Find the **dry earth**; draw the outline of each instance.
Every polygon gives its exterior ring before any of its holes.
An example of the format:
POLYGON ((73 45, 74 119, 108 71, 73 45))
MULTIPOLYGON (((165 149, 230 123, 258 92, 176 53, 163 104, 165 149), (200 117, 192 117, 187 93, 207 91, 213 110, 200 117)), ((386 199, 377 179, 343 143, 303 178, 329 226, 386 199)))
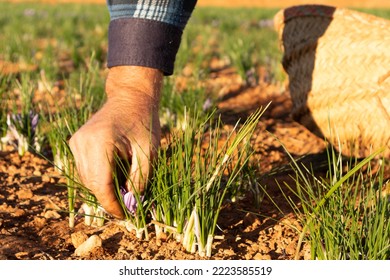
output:
MULTIPOLYGON (((251 194, 241 201, 226 204, 222 212, 218 223, 224 239, 214 242, 212 259, 291 259, 295 253, 298 237, 294 226, 299 230, 301 226, 276 184, 275 179, 281 181, 289 179, 288 174, 281 172, 267 177, 272 168, 285 165, 288 161, 287 155, 280 143, 269 132, 275 135, 294 156, 307 155, 306 161, 317 165, 325 160, 324 152, 325 143, 290 118, 291 100, 283 85, 274 85, 267 82, 266 75, 262 75, 263 79, 259 84, 253 87, 245 87, 235 72, 231 68, 214 72, 204 86, 212 88, 220 93, 221 99, 218 105, 226 122, 233 122, 240 117, 244 117, 257 108, 272 102, 258 126, 253 144, 262 174, 262 184, 267 186, 267 191, 284 213, 283 216, 266 196, 258 207, 254 206, 251 194)), ((74 229, 69 229, 67 213, 61 211, 67 207, 66 188, 60 185, 63 181, 47 161, 29 152, 21 158, 9 147, 0 153, 0 259, 201 259, 197 255, 186 253, 177 242, 167 237, 163 240, 157 240, 151 228, 151 241, 138 241, 133 234, 113 221, 100 228, 85 226, 82 219, 78 220, 74 229), (95 234, 102 240, 101 245, 80 256, 75 255, 75 249, 82 240, 95 234)), ((211 5, 235 6, 239 3, 243 5, 249 3, 266 6, 272 5, 283 6, 304 1, 199 1, 200 5, 207 3, 211 5)), ((390 6, 390 1, 340 1, 320 1, 324 3, 366 6, 367 5, 390 6)), ((310 258, 310 249, 308 244, 304 244, 300 254, 301 259, 310 258)), ((47 1, 51 2, 66 2, 64 1, 47 1)))
MULTIPOLYGON (((133 234, 114 222, 109 222, 103 227, 89 227, 84 225, 83 219, 78 220, 74 229, 69 229, 67 213, 62 211, 67 207, 66 188, 60 185, 63 181, 48 161, 28 152, 23 158, 10 148, 0 153, 0 259, 200 259, 197 255, 186 253, 177 242, 168 237, 164 240, 157 240, 151 228, 151 241, 138 241, 133 234), (74 240, 97 234, 102 240, 102 245, 80 256, 74 254, 79 242, 74 240)), ((264 81, 254 87, 242 86, 241 79, 231 68, 212 73, 205 86, 221 93, 221 102, 217 105, 223 114, 226 124, 236 122, 239 117, 244 117, 260 106, 265 106, 272 101, 258 126, 253 145, 260 160, 259 167, 263 174, 262 184, 267 186, 267 190, 286 214, 282 216, 270 200, 264 198, 259 207, 253 207, 253 197, 249 194, 244 200, 234 203, 228 203, 223 210, 218 224, 222 231, 217 234, 225 238, 214 243, 212 259, 291 259, 294 255, 297 242, 297 233, 292 227, 300 228, 300 224, 291 212, 282 194, 273 182, 274 179, 287 179, 286 174, 266 175, 272 168, 288 163, 287 156, 280 144, 269 132, 275 135, 293 155, 316 154, 313 162, 325 160, 321 153, 324 149, 324 143, 289 117, 291 102, 283 87, 268 84, 264 81)), ((309 248, 305 245, 300 258, 309 258, 309 248)))

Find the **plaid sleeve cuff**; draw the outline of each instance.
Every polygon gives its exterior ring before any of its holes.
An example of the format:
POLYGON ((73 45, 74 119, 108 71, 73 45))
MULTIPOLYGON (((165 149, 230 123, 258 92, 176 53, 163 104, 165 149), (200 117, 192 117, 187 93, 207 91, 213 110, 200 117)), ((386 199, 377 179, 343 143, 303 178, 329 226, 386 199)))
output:
POLYGON ((170 75, 173 73, 175 57, 180 45, 182 30, 176 26, 162 22, 145 19, 133 18, 121 18, 110 21, 109 34, 108 67, 128 65, 149 67, 161 70, 166 75, 170 75))

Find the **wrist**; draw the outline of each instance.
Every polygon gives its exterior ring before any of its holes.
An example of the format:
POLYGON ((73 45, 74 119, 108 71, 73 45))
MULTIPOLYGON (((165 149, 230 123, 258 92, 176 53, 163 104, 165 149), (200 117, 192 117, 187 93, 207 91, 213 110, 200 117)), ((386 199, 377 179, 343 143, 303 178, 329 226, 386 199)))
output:
POLYGON ((107 100, 116 100, 123 102, 140 103, 146 105, 158 106, 159 103, 163 79, 163 74, 160 70, 156 69, 138 66, 118 66, 110 68, 106 83, 107 100))

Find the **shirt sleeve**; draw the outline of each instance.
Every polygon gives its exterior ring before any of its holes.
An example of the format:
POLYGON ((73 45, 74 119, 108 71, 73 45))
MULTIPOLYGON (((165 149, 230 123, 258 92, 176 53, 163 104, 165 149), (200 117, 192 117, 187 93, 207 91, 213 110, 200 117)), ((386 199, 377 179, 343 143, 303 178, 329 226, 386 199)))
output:
POLYGON ((196 4, 197 0, 107 0, 107 4, 110 14, 110 22, 108 34, 108 67, 126 65, 141 66, 153 68, 161 70, 166 75, 171 75, 173 72, 176 55, 180 45, 182 33, 189 19, 196 4))

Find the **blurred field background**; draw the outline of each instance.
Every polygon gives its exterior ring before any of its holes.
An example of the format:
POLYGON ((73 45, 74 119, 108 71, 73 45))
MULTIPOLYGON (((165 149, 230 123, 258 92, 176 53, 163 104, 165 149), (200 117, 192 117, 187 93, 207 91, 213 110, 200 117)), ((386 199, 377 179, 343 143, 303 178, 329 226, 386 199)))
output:
MULTIPOLYGON (((388 164, 378 170, 371 166, 345 174, 348 167, 356 162, 342 162, 336 155, 314 160, 310 156, 324 151, 324 143, 290 118, 291 102, 285 88, 286 77, 280 63, 282 55, 272 23, 272 18, 278 9, 292 5, 310 3, 354 7, 385 18, 390 18, 390 0, 356 1, 351 0, 327 1, 248 1, 210 1, 198 0, 198 6, 183 34, 181 47, 177 56, 174 75, 165 79, 161 107, 161 121, 167 133, 181 129, 187 113, 184 108, 196 109, 200 120, 207 115, 203 107, 216 106, 223 116, 225 134, 230 131, 238 119, 246 116, 257 107, 264 107, 272 100, 257 129, 253 142, 253 158, 226 195, 229 201, 223 209, 219 223, 224 239, 216 242, 212 252, 214 259, 293 259, 298 252, 300 259, 389 259, 389 201, 378 195, 379 188, 388 183, 388 164), (329 169, 326 178, 314 176, 296 164, 288 168, 289 157, 287 151, 295 158, 307 156, 315 168, 329 169), (291 171, 297 182, 286 179, 286 173, 291 171), (297 244, 308 231, 301 248, 297 244), (294 194, 290 186, 303 191, 294 194), (362 201, 358 212, 355 206, 357 201, 362 201), (205 6, 232 7, 225 9, 205 6), (326 205, 322 197, 328 198, 326 205), (306 207, 303 212, 299 205, 306 207)), ((72 181, 66 182, 50 164, 54 162, 64 170, 71 158, 65 141, 104 103, 104 80, 106 73, 108 11, 104 0, 68 1, 0 1, 0 136, 5 136, 8 131, 8 113, 12 114, 19 133, 25 136, 28 145, 40 150, 39 154, 50 159, 50 163, 30 151, 7 146, 0 153, 0 259, 78 259, 69 232, 68 215, 79 208, 81 200, 73 201, 72 181), (40 120, 36 129, 30 118, 38 115, 40 120), (59 5, 69 1, 76 4, 59 5)), ((101 235, 105 245, 84 258, 121 259, 193 259, 199 257, 178 249, 174 240, 158 241, 152 237, 146 248, 129 233, 111 223, 101 235)), ((95 231, 76 221, 74 233, 83 232, 92 235, 95 231)))

